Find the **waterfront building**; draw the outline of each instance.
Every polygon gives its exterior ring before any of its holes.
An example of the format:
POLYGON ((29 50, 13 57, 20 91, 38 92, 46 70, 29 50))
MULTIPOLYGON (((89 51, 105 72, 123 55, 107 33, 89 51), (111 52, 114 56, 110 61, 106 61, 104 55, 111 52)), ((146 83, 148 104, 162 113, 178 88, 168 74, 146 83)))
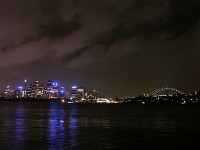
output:
POLYGON ((5 87, 1 94, 1 97, 6 98, 11 98, 12 94, 11 90, 10 89, 8 85, 6 88, 5 87))
POLYGON ((108 99, 104 98, 97 98, 96 102, 97 100, 97 103, 110 103, 112 102, 108 99))
POLYGON ((87 99, 89 99, 91 101, 96 101, 99 96, 99 92, 97 90, 93 89, 94 90, 89 90, 86 95, 87 99))

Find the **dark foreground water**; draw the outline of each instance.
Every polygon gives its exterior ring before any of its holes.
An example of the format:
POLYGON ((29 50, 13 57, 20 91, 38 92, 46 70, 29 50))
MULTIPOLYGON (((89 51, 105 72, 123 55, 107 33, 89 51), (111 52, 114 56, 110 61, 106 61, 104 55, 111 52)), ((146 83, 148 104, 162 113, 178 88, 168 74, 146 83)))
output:
POLYGON ((199 147, 200 141, 200 105, 141 105, 107 104, 72 104, 50 103, 30 103, 0 102, 0 149, 38 149, 48 149, 52 150, 56 149, 85 149, 97 150, 104 149, 123 150, 127 149, 138 150, 142 149, 147 150, 163 150, 167 149, 171 150, 188 149, 199 147))

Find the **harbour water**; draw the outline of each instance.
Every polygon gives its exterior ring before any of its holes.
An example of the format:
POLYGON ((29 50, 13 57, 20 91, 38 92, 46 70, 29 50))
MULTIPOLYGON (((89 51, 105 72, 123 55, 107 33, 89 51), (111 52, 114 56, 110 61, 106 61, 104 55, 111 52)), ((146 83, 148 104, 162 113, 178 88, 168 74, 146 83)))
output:
POLYGON ((138 150, 143 149, 162 150, 189 149, 199 147, 200 137, 200 105, 164 105, 160 104, 144 105, 110 104, 73 104, 53 103, 1 102, 0 107, 0 149, 33 149, 42 150, 46 149, 51 150, 67 149, 74 150, 79 149, 84 150, 89 149, 93 150, 110 149, 117 150, 134 149, 138 150))

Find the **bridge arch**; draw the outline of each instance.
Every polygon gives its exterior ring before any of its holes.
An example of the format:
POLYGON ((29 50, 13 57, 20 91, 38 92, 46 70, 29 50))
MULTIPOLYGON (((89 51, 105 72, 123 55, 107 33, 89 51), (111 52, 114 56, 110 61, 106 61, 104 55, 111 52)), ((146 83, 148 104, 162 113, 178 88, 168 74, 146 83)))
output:
POLYGON ((185 95, 189 93, 185 91, 185 90, 177 88, 171 87, 162 87, 164 88, 159 88, 153 91, 148 95, 153 96, 173 96, 181 94, 179 95, 185 95))

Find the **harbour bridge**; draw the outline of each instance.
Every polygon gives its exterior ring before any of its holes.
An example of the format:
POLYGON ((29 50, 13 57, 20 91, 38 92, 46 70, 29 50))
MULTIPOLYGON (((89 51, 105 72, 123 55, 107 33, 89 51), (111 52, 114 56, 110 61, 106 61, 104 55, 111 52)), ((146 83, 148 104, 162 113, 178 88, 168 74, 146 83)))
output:
POLYGON ((148 94, 151 96, 170 96, 183 95, 187 95, 188 93, 188 92, 184 90, 179 88, 169 87, 162 87, 164 88, 159 88, 155 90, 148 94))

